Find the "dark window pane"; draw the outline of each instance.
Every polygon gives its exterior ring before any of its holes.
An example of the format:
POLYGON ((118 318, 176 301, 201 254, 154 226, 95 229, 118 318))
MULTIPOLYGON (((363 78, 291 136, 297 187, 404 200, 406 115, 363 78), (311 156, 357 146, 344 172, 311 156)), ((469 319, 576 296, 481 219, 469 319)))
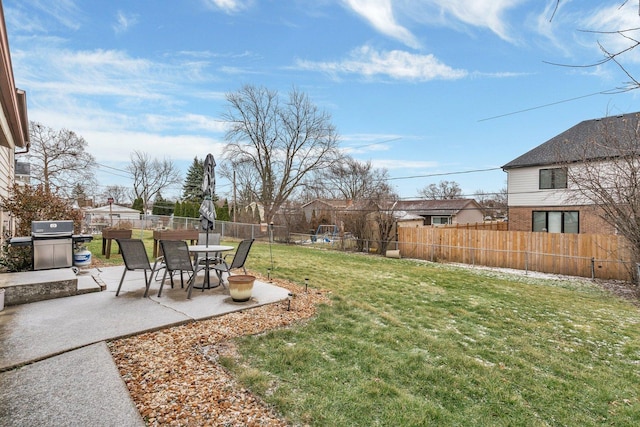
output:
POLYGON ((546 212, 540 211, 534 211, 533 214, 533 231, 535 232, 539 232, 546 231, 547 226, 546 221, 546 212))

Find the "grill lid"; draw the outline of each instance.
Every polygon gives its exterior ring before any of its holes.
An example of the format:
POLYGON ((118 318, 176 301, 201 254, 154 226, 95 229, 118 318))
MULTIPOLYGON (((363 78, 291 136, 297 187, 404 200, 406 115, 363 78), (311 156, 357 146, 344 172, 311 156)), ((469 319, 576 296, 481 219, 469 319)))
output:
POLYGON ((74 225, 73 221, 69 220, 62 220, 58 221, 32 221, 32 236, 35 237, 58 236, 62 236, 73 235, 74 225))

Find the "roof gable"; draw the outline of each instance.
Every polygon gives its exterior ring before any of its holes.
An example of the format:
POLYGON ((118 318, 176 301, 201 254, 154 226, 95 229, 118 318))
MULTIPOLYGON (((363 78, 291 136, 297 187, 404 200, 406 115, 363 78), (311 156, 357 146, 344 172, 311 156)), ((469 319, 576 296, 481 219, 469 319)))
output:
POLYGON ((617 139, 628 139, 632 137, 637 140, 636 136, 640 125, 640 113, 630 113, 623 115, 583 121, 504 165, 503 169, 577 162, 587 159, 591 160, 602 159, 618 155, 620 150, 609 147, 606 140, 617 139))

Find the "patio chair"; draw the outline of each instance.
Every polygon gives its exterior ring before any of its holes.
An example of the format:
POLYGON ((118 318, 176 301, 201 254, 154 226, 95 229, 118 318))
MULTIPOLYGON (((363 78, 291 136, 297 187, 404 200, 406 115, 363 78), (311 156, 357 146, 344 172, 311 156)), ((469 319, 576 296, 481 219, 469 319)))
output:
POLYGON ((118 296, 127 271, 144 270, 145 278, 145 290, 144 297, 147 297, 153 275, 156 265, 152 268, 150 264, 144 244, 141 239, 115 239, 118 245, 124 261, 125 265, 124 271, 115 295, 118 296), (147 277, 147 269, 151 273, 147 277))
MULTIPOLYGON (((208 245, 220 245, 221 237, 221 233, 210 233, 207 240, 207 233, 199 233, 198 245, 206 245, 208 241, 208 245)), ((197 260, 200 265, 207 265, 207 260, 211 264, 219 263, 221 256, 219 252, 214 253, 198 253, 197 260)))
POLYGON ((196 278, 197 271, 200 269, 192 260, 189 252, 187 242, 180 240, 160 240, 160 245, 163 253, 165 269, 158 294, 158 297, 160 297, 167 274, 169 275, 172 289, 174 287, 173 274, 180 271, 181 287, 184 288, 184 279, 183 272, 187 272, 189 276, 187 283, 188 297, 186 298, 191 298, 191 291, 196 278))
POLYGON ((224 286, 223 276, 224 272, 231 276, 231 271, 237 269, 243 269, 245 275, 246 273, 245 262, 246 262, 249 252, 254 241, 254 239, 246 239, 241 241, 235 253, 225 255, 219 264, 214 265, 212 268, 216 271, 220 284, 224 286), (234 257, 229 265, 226 259, 230 256, 234 257))

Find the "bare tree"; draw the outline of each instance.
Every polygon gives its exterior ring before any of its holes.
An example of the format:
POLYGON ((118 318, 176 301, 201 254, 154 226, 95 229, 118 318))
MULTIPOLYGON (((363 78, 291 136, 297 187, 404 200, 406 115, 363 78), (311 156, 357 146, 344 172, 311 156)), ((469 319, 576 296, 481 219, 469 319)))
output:
POLYGON ((133 183, 134 197, 142 199, 144 212, 149 212, 150 201, 154 199, 159 192, 167 186, 180 183, 181 179, 179 172, 171 161, 166 158, 162 160, 155 159, 151 159, 147 153, 143 153, 139 151, 134 151, 131 155, 131 163, 127 166, 127 170, 133 177, 133 183))
POLYGON ((361 162, 349 156, 346 156, 339 161, 333 164, 328 168, 321 171, 318 177, 320 182, 324 187, 326 192, 337 198, 339 197, 348 200, 355 201, 372 198, 378 198, 379 195, 391 193, 391 189, 388 183, 389 176, 387 169, 377 169, 373 168, 371 161, 361 162))
POLYGON ((93 156, 86 151, 88 144, 83 138, 72 131, 66 129, 56 130, 33 121, 30 124, 30 138, 31 142, 28 159, 31 164, 31 179, 37 184, 42 184, 45 191, 53 192, 70 197, 79 184, 85 191, 95 183, 94 172, 96 164, 93 156))
POLYGON ((567 172, 568 187, 571 191, 569 199, 574 205, 592 205, 596 207, 596 213, 607 223, 613 226, 617 233, 625 237, 636 261, 640 263, 640 115, 629 115, 623 118, 611 117, 599 121, 599 131, 591 138, 575 148, 572 158, 564 161, 567 172), (577 156, 579 160, 575 161, 573 156, 577 156))
POLYGON ((455 199, 461 197, 462 193, 461 189, 458 183, 454 181, 448 181, 444 180, 436 184, 431 184, 419 190, 418 193, 419 197, 423 197, 426 199, 434 200, 451 199, 455 199))
MULTIPOLYGON (((332 164, 338 153, 338 135, 328 113, 320 111, 305 94, 293 88, 286 101, 281 102, 278 93, 265 88, 246 85, 236 92, 228 93, 226 97, 229 106, 224 118, 229 124, 229 129, 225 137, 228 142, 224 152, 225 159, 229 161, 231 170, 235 170, 237 175, 244 172, 253 173, 250 180, 239 179, 239 183, 251 182, 253 186, 246 188, 264 208, 264 220, 268 222, 272 221, 275 213, 303 181, 306 176, 315 170, 327 167, 332 164), (258 177, 257 183, 252 179, 258 177)), ((227 167, 226 173, 227 179, 230 171, 227 167)))
MULTIPOLYGON (((596 34, 604 36, 617 36, 624 40, 628 45, 622 49, 612 50, 608 48, 600 41, 597 42, 599 48, 603 55, 603 58, 590 64, 580 65, 572 65, 562 64, 545 61, 550 64, 575 68, 588 68, 597 67, 611 62, 618 66, 629 79, 623 86, 611 91, 607 91, 606 93, 624 92, 640 88, 640 83, 637 79, 621 61, 624 55, 637 48, 640 44, 640 27, 613 29, 609 31, 581 30, 583 32, 596 34)), ((561 0, 557 0, 549 21, 553 20, 560 6, 561 0)), ((619 9, 623 8, 630 0, 619 0, 619 9)), ((640 15, 640 0, 638 2, 638 15, 640 15)))
POLYGON ((474 194, 474 198, 481 206, 483 210, 483 214, 486 218, 488 216, 494 219, 503 218, 506 214, 508 210, 507 197, 507 188, 503 187, 497 192, 486 192, 482 190, 477 190, 474 194))
POLYGON ((126 205, 131 203, 131 191, 126 187, 118 185, 112 185, 106 187, 104 191, 100 195, 101 203, 106 203, 110 197, 112 198, 114 203, 118 205, 126 205))

